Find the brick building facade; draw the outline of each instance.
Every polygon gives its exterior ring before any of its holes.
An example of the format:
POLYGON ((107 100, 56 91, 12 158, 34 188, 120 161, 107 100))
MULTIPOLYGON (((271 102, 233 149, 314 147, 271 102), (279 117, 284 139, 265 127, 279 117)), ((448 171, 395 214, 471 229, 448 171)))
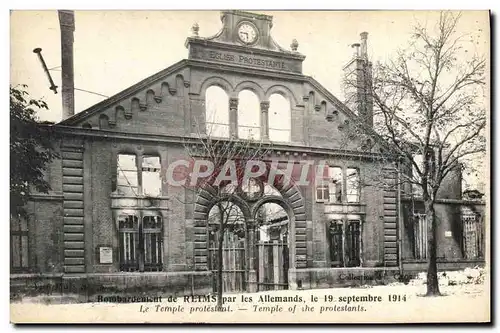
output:
MULTIPOLYGON (((378 273, 424 270, 425 266, 425 240, 421 222, 422 202, 400 187, 362 186, 360 179, 378 179, 388 184, 398 176, 391 171, 391 161, 382 158, 384 145, 373 130, 372 104, 363 93, 363 85, 345 94, 352 99, 344 104, 314 79, 302 73, 302 62, 306 57, 297 51, 298 44, 293 42, 290 50, 283 49, 271 38, 272 16, 225 10, 221 15, 223 27, 218 35, 208 38, 199 37, 197 27, 193 27, 193 36, 187 39, 188 59, 181 61, 90 108, 53 125, 58 136, 54 145, 61 156, 49 166, 46 176, 52 187, 49 194, 34 194, 29 206, 30 220, 22 222, 12 221, 11 281, 16 285, 27 283, 33 278, 56 279, 118 289, 155 288, 177 293, 204 293, 212 291, 212 273, 210 265, 208 216, 213 203, 209 188, 197 193, 165 182, 164 173, 174 162, 186 157, 186 143, 196 142, 197 134, 207 132, 209 128, 220 131, 212 135, 256 139, 271 146, 270 159, 281 163, 309 161, 315 165, 326 160, 328 177, 309 186, 275 186, 276 195, 264 196, 255 202, 241 202, 246 221, 253 221, 259 205, 271 202, 280 205, 287 214, 286 225, 287 231, 285 259, 287 266, 280 283, 289 289, 314 288, 361 283, 378 273), (225 109, 225 116, 217 116, 213 122, 206 113, 211 105, 225 109), (251 95, 257 107, 251 108, 241 102, 243 94, 251 95), (353 136, 348 129, 354 123, 360 123, 363 132, 353 136), (258 121, 247 120, 244 112, 256 112, 258 121), (346 176, 354 174, 357 185, 352 185, 346 176), (211 91, 223 97, 210 102, 211 91)), ((444 184, 436 211, 440 223, 438 235, 438 266, 454 268, 481 263, 484 258, 482 232, 483 204, 476 200, 462 200, 461 179, 459 171, 444 184), (475 221, 467 234, 463 214, 475 221)), ((246 291, 261 290, 262 262, 258 260, 259 250, 245 241, 241 267, 246 291)), ((357 53, 346 65, 346 72, 356 73, 364 66, 370 66, 366 56, 367 34, 363 32, 357 53)))

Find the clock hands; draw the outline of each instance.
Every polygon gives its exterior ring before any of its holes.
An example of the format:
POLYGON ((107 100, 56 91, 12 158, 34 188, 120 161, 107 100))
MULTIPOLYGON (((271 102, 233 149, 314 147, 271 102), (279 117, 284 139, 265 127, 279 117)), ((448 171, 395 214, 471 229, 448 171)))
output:
POLYGON ((241 40, 246 43, 250 43, 255 40, 255 36, 256 34, 254 30, 249 26, 245 24, 242 24, 239 29, 238 34, 241 40))

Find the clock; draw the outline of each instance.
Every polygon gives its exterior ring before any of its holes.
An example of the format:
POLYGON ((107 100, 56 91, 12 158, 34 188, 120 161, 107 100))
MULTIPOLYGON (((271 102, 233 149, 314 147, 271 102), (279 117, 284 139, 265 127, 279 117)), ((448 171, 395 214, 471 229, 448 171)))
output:
POLYGON ((238 36, 243 43, 247 44, 251 44, 255 42, 257 38, 257 31, 255 27, 249 23, 243 23, 239 26, 238 31, 238 36))

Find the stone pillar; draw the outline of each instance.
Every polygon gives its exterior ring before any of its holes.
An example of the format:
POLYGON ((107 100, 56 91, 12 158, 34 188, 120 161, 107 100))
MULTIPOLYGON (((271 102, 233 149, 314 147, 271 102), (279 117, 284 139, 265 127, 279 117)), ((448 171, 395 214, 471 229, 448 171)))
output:
POLYGON ((229 101, 229 136, 232 138, 238 138, 238 98, 230 98, 229 101))
POLYGON ((270 104, 268 101, 264 101, 260 103, 261 111, 261 136, 263 140, 269 140, 269 118, 268 113, 270 104))
POLYGON ((247 220, 248 243, 247 241, 248 247, 247 251, 248 259, 248 277, 247 279, 248 283, 247 292, 257 292, 258 288, 257 279, 257 275, 255 259, 255 226, 255 220, 247 220))

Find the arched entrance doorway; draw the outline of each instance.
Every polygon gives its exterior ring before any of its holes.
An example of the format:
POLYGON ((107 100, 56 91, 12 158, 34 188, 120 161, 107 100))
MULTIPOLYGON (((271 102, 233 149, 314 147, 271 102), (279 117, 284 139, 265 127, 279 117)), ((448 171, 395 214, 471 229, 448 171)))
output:
POLYGON ((208 226, 208 251, 209 249, 208 263, 209 267, 213 274, 213 279, 212 283, 214 292, 217 292, 218 266, 222 261, 222 288, 223 292, 232 292, 245 291, 247 277, 245 273, 246 269, 245 264, 246 241, 247 237, 245 225, 245 217, 242 211, 237 204, 227 201, 222 201, 213 206, 209 213, 208 226))
POLYGON ((250 268, 256 270, 256 291, 277 290, 288 289, 288 272, 293 254, 290 250, 293 240, 292 225, 295 220, 293 210, 287 200, 277 188, 265 183, 264 183, 261 197, 252 204, 251 208, 252 220, 254 224, 254 242, 249 245, 252 246, 250 253, 254 255, 254 266, 250 268))
POLYGON ((255 233, 255 260, 257 276, 257 291, 288 289, 289 251, 289 227, 290 219, 284 208, 280 205, 274 202, 265 202, 256 209, 255 223, 256 223, 255 233))
POLYGON ((214 257, 217 250, 225 256, 221 260, 223 267, 223 279, 227 280, 223 292, 255 291, 264 290, 286 289, 294 287, 293 281, 289 281, 288 271, 305 262, 305 212, 304 201, 298 188, 292 185, 282 186, 271 186, 258 180, 256 183, 245 185, 234 191, 227 198, 241 209, 242 220, 235 219, 234 226, 225 228, 223 233, 209 220, 214 219, 212 211, 217 202, 220 202, 220 190, 210 186, 206 186, 200 191, 194 208, 195 221, 195 241, 194 245, 195 263, 196 270, 210 270, 215 273, 218 267, 218 261, 214 257), (262 212, 270 210, 276 213, 263 216, 262 212))

